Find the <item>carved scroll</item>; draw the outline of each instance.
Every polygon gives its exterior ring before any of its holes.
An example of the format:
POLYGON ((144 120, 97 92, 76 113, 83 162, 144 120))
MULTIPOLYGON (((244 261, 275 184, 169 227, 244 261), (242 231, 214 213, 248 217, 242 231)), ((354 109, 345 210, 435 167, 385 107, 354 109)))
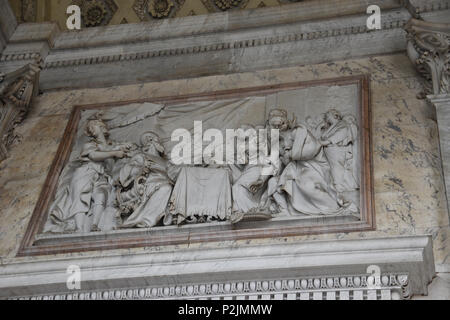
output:
POLYGON ((38 83, 40 68, 39 64, 31 63, 13 72, 6 74, 0 74, 0 161, 4 160, 8 154, 7 149, 17 138, 14 132, 14 128, 23 121, 31 105, 32 98, 37 95, 38 89, 38 83))
POLYGON ((407 51, 410 59, 416 66, 418 71, 427 79, 425 91, 425 95, 432 94, 443 94, 450 93, 450 82, 449 78, 450 68, 450 53, 449 49, 450 43, 450 24, 431 23, 415 19, 411 19, 407 24, 405 28, 408 34, 408 40, 407 51))

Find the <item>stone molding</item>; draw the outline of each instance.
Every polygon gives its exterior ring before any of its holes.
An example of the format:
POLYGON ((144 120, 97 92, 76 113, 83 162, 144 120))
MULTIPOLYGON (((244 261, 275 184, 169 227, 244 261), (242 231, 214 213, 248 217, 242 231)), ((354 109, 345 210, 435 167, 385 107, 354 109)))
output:
POLYGON ((434 105, 439 109, 443 109, 447 107, 448 108, 450 101, 450 94, 448 94, 444 93, 446 94, 432 95, 427 96, 427 99, 434 105))
POLYGON ((418 18, 421 14, 430 12, 438 10, 443 10, 450 9, 450 1, 448 0, 406 0, 406 5, 410 10, 414 17, 414 18, 418 18))
POLYGON ((152 287, 144 287, 133 289, 116 289, 99 291, 73 292, 68 292, 60 294, 53 294, 11 298, 11 300, 167 300, 181 299, 186 300, 310 300, 406 300, 411 298, 411 289, 408 275, 404 274, 399 275, 388 273, 376 278, 368 274, 363 275, 329 276, 292 279, 283 279, 259 281, 222 282, 152 287), (372 280, 373 286, 367 283, 372 280))
POLYGON ((383 30, 367 32, 366 25, 366 15, 339 19, 326 22, 312 22, 306 25, 302 23, 234 32, 141 42, 124 45, 118 44, 111 46, 89 47, 82 50, 66 49, 52 49, 44 61, 45 65, 42 78, 42 90, 55 89, 61 86, 78 88, 87 86, 98 87, 156 81, 249 71, 305 64, 322 63, 327 61, 343 59, 350 56, 360 57, 370 54, 380 54, 404 50, 405 42, 402 29, 409 17, 406 11, 388 13, 383 26, 383 30), (350 48, 344 44, 353 41, 362 44, 350 48), (249 60, 250 55, 262 58, 249 60), (367 42, 367 37, 373 38, 372 42, 367 42), (310 54, 319 51, 326 54, 310 54), (172 68, 179 64, 181 68, 172 68), (333 46, 334 51, 327 50, 333 46), (85 78, 90 73, 89 79, 85 78))
MULTIPOLYGON (((279 35, 240 39, 230 39, 230 41, 212 43, 208 43, 203 45, 181 47, 157 50, 147 49, 140 52, 122 53, 106 55, 93 56, 85 58, 70 59, 60 60, 53 56, 49 58, 45 65, 45 69, 56 68, 64 68, 72 66, 112 63, 122 61, 130 61, 153 58, 154 57, 164 57, 188 55, 216 51, 271 45, 280 45, 292 42, 325 39, 340 36, 362 34, 369 32, 368 31, 362 20, 358 25, 326 30, 307 32, 295 32, 279 35)), ((402 28, 407 21, 400 19, 385 22, 382 26, 382 30, 386 30, 402 28)), ((17 55, 10 57, 10 59, 19 59, 17 55)))
MULTIPOLYGON (((269 28, 297 23, 306 24, 315 21, 319 21, 323 24, 328 20, 339 18, 345 19, 350 16, 366 15, 367 5, 365 1, 357 0, 324 0, 319 3, 315 1, 309 1, 292 4, 288 6, 262 8, 242 11, 226 12, 167 20, 134 24, 109 26, 99 29, 92 28, 71 32, 62 32, 55 43, 55 48, 62 50, 83 47, 91 47, 105 45, 114 45, 118 43, 125 43, 146 42, 167 39, 181 38, 189 36, 194 36, 236 32, 261 28, 269 28)), ((384 12, 401 8, 397 0, 374 0, 373 4, 379 5, 384 12)))
MULTIPOLYGON (((182 290, 183 286, 198 286, 210 284, 226 284, 250 282, 266 281, 270 292, 270 281, 292 281, 299 281, 301 289, 275 291, 269 294, 308 293, 316 290, 301 287, 302 280, 315 282, 311 279, 344 278, 367 275, 367 266, 378 265, 383 276, 396 276, 398 284, 386 287, 383 280, 381 290, 398 290, 405 287, 404 297, 416 294, 427 294, 427 286, 435 274, 431 236, 412 236, 408 237, 283 243, 274 244, 246 245, 231 244, 219 247, 202 246, 188 249, 167 249, 167 251, 150 251, 142 253, 128 253, 107 255, 77 256, 62 258, 49 258, 23 262, 16 259, 4 262, 0 267, 0 298, 29 297, 67 295, 67 266, 76 265, 80 267, 82 280, 81 288, 86 297, 103 296, 105 291, 117 293, 129 292, 138 293, 157 290, 182 290), (407 283, 404 276, 408 276, 407 283)), ((318 290, 322 292, 343 290, 345 288, 337 288, 334 284, 318 290)))
POLYGON ((56 23, 25 23, 19 25, 9 41, 7 48, 0 55, 0 69, 4 72, 11 72, 29 63, 33 63, 35 61, 44 61, 54 46, 54 41, 59 33, 59 30, 56 23))
MULTIPOLYGON (((272 45, 305 40, 315 40, 346 35, 367 33, 366 19, 358 19, 342 23, 332 23, 330 28, 326 22, 307 23, 311 26, 304 26, 305 13, 299 10, 304 8, 304 3, 299 3, 297 8, 289 7, 289 19, 278 19, 282 13, 287 13, 287 9, 275 8, 265 8, 265 16, 256 14, 257 18, 247 17, 248 13, 244 12, 222 13, 216 14, 219 21, 213 21, 201 24, 203 29, 196 29, 192 24, 194 19, 205 19, 205 17, 189 17, 178 20, 174 30, 168 28, 168 25, 149 23, 144 24, 111 26, 104 28, 104 32, 97 37, 91 37, 98 31, 92 28, 75 32, 66 32, 55 34, 48 34, 49 44, 55 44, 51 47, 60 52, 71 49, 82 48, 90 49, 107 45, 146 43, 169 39, 167 49, 159 50, 145 50, 141 52, 136 52, 102 55, 104 56, 93 55, 86 58, 56 60, 57 56, 50 55, 49 62, 45 61, 45 68, 65 67, 83 64, 92 64, 114 62, 124 60, 136 60, 160 56, 180 55, 265 45, 272 45), (276 35, 270 30, 265 30, 265 34, 259 35, 253 29, 250 34, 254 33, 253 37, 246 34, 242 36, 235 33, 252 28, 270 25, 271 29, 275 26, 281 26, 294 23, 299 23, 289 30, 278 30, 276 35), (228 35, 219 38, 230 38, 230 41, 218 41, 209 35, 212 33, 224 33, 228 35), (178 45, 174 47, 174 39, 182 40, 183 44, 195 42, 205 43, 195 46, 178 45), (238 21, 237 16, 245 15, 243 21, 238 21), (310 30, 305 32, 297 31, 303 29, 310 30), (199 40, 199 36, 204 38, 199 40), (196 42, 192 37, 195 36, 196 42)), ((395 17, 388 16, 383 23, 382 30, 386 30, 403 27, 406 22, 405 16, 395 17)), ((33 52, 25 54, 17 52, 10 53, 6 52, 0 57, 0 61, 26 60, 33 52)), ((38 24, 19 25, 18 33, 21 41, 25 40, 24 34, 37 34, 32 29, 37 28, 38 24)), ((353 2, 353 6, 342 12, 342 14, 363 13, 362 8, 353 8, 359 2, 345 0, 349 2, 353 2)), ((392 0, 387 3, 379 3, 379 5, 388 10, 395 8, 392 0)), ((319 9, 312 7, 309 11, 313 13, 319 9)), ((316 13, 318 19, 326 17, 316 13)), ((322 12, 330 12, 329 8, 325 8, 322 12)), ((36 41, 36 35, 33 35, 33 41, 36 41)))
MULTIPOLYGON (((91 28, 70 32, 60 32, 54 24, 20 24, 8 47, 0 57, 0 68, 14 70, 39 55, 44 61, 41 83, 42 90, 62 88, 99 87, 129 84, 145 81, 156 81, 219 74, 254 71, 261 69, 285 67, 301 64, 323 63, 329 61, 402 51, 406 45, 403 28, 412 15, 401 2, 393 0, 373 2, 381 7, 383 15, 381 30, 366 30, 367 3, 356 0, 339 1, 338 7, 335 0, 326 0, 319 3, 315 1, 301 2, 287 6, 263 8, 245 11, 225 12, 208 15, 145 23, 108 26, 100 28, 91 28), (257 59, 247 59, 249 55, 261 57, 257 59), (173 69, 172 65, 180 65, 184 67, 173 69), (348 42, 356 44, 349 47, 348 42)), ((446 8, 446 1, 433 1, 433 5, 423 7, 432 13, 446 8)))

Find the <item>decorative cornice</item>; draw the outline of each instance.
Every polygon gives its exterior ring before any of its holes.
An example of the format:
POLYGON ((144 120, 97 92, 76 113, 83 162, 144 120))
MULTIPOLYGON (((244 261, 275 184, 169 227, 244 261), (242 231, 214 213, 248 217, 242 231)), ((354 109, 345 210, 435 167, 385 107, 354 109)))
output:
POLYGON ((412 13, 415 18, 421 14, 422 13, 426 13, 441 10, 446 10, 450 9, 450 1, 448 0, 425 0, 427 1, 421 0, 407 0, 405 4, 406 7, 412 11, 411 13, 412 13))
MULTIPOLYGON (((322 241, 303 241, 253 245, 245 245, 234 242, 224 243, 220 246, 202 246, 186 248, 178 248, 172 247, 160 250, 144 250, 133 253, 129 251, 117 252, 109 255, 94 253, 87 255, 60 256, 41 258, 4 260, 0 267, 0 298, 52 296, 67 294, 68 266, 78 266, 81 273, 81 288, 84 293, 102 295, 111 288, 118 288, 113 292, 127 290, 163 291, 170 292, 172 286, 175 293, 177 285, 181 293, 183 287, 197 285, 220 284, 235 283, 237 289, 239 283, 252 282, 261 282, 261 287, 268 287, 263 292, 270 292, 274 286, 279 294, 287 294, 293 291, 339 290, 349 291, 348 277, 360 277, 370 272, 368 266, 379 266, 379 274, 388 276, 382 281, 381 288, 397 290, 400 286, 405 289, 404 296, 420 294, 427 294, 427 286, 435 274, 431 235, 388 238, 322 241), (283 280, 287 281, 288 289, 277 289, 277 280, 281 282, 283 288, 283 280), (398 286, 389 276, 395 275, 398 286), (318 282, 313 279, 319 279, 320 286, 325 288, 316 288, 318 282), (328 284, 328 278, 333 278, 333 284, 328 284), (334 277, 340 279, 335 285, 334 277), (409 278, 399 277, 408 274, 409 278), (271 287, 270 280, 275 281, 271 287), (262 285, 265 280, 268 284, 262 285)), ((356 283, 352 278, 354 288, 365 289, 364 285, 356 283)))
POLYGON ((408 34, 408 42, 407 51, 411 60, 416 66, 418 71, 425 77, 426 81, 425 93, 423 96, 430 94, 436 95, 441 94, 450 93, 450 24, 441 24, 428 22, 415 19, 411 19, 404 27, 408 34))
MULTIPOLYGON (((176 48, 160 50, 148 51, 91 57, 78 59, 54 61, 46 62, 44 67, 45 69, 85 65, 112 63, 120 61, 129 61, 153 58, 154 57, 180 56, 207 52, 227 50, 237 48, 245 48, 270 45, 282 44, 292 42, 313 40, 324 39, 334 37, 349 35, 363 34, 369 32, 366 25, 356 25, 347 27, 311 32, 305 32, 291 33, 269 37, 257 38, 249 38, 244 40, 240 40, 202 45, 176 48)), ((384 31, 399 28, 403 28, 407 21, 403 19, 393 21, 385 22, 380 31, 384 31)))
MULTIPOLYGON (((41 88, 45 90, 63 88, 100 87, 135 83, 139 81, 158 81, 178 78, 211 75, 230 72, 248 72, 266 68, 280 68, 294 65, 324 63, 330 61, 403 51, 405 44, 403 29, 412 14, 398 0, 374 1, 383 10, 382 30, 366 30, 367 6, 356 0, 343 0, 338 7, 335 0, 325 0, 319 4, 315 1, 307 1, 292 5, 243 11, 230 11, 209 15, 166 20, 162 23, 155 22, 88 28, 71 32, 60 32, 50 24, 23 24, 19 26, 0 59, 0 65, 7 70, 12 70, 28 62, 39 53, 44 61, 41 88), (167 68, 166 66, 183 65, 183 68, 167 68), (350 46, 348 42, 365 44, 350 46), (260 58, 250 60, 250 55, 260 58)), ((447 7, 434 0, 424 10, 440 10, 447 7)))
POLYGON ((41 60, 41 58, 40 53, 34 52, 35 53, 30 52, 32 53, 18 53, 4 54, 0 55, 0 62, 13 61, 35 60, 41 60))
POLYGON ((333 300, 403 300, 411 298, 411 288, 409 284, 409 276, 405 274, 394 274, 390 273, 378 276, 364 275, 350 275, 311 277, 306 278, 229 282, 221 282, 166 286, 153 286, 130 289, 116 289, 89 291, 75 291, 56 294, 29 296, 8 298, 12 300, 132 300, 201 299, 228 298, 244 300, 333 300))

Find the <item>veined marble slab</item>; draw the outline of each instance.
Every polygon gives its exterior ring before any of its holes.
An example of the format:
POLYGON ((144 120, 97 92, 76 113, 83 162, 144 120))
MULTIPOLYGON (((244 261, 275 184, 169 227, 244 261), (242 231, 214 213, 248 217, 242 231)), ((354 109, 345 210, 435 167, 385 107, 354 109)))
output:
MULTIPOLYGON (((68 278, 67 270, 68 266, 79 266, 81 270, 81 286, 82 292, 93 290, 99 291, 116 289, 125 290, 148 287, 166 287, 170 291, 170 286, 204 284, 207 278, 209 283, 223 283, 291 279, 306 277, 327 277, 339 275, 343 277, 370 273, 368 267, 374 265, 379 267, 381 274, 406 274, 409 281, 411 295, 427 293, 427 286, 435 274, 431 236, 412 236, 388 238, 331 241, 300 242, 264 245, 238 246, 230 246, 219 248, 205 248, 135 254, 112 255, 71 258, 56 258, 39 261, 7 264, 0 266, 0 298, 43 295, 76 294, 81 292, 67 290, 66 282, 68 278)), ((349 284, 340 283, 345 288, 349 284)))

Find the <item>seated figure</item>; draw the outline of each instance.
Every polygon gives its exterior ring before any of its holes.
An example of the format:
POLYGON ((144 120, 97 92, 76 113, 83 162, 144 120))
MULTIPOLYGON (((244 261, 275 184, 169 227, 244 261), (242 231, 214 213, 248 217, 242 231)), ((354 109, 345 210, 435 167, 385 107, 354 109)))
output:
MULTIPOLYGON (((277 204, 280 211, 287 212, 292 215, 300 214, 309 215, 334 215, 346 213, 351 204, 343 200, 336 191, 330 164, 325 154, 324 146, 328 144, 315 137, 307 126, 303 125, 299 125, 291 126, 285 125, 277 127, 280 131, 282 151, 280 150, 281 159, 285 166, 280 176, 272 178, 269 184, 269 194, 277 204)), ((285 120, 280 122, 287 123, 287 116, 285 120)), ((282 118, 286 116, 278 115, 282 118)))
POLYGON ((143 228, 148 228, 156 226, 166 215, 166 211, 169 199, 171 195, 173 187, 172 183, 167 174, 167 162, 164 157, 164 148, 159 139, 158 134, 151 132, 147 132, 142 135, 141 140, 142 151, 139 152, 121 169, 119 183, 120 187, 117 193, 117 200, 123 214, 130 214, 122 223, 121 228, 130 228, 134 227, 143 228))

